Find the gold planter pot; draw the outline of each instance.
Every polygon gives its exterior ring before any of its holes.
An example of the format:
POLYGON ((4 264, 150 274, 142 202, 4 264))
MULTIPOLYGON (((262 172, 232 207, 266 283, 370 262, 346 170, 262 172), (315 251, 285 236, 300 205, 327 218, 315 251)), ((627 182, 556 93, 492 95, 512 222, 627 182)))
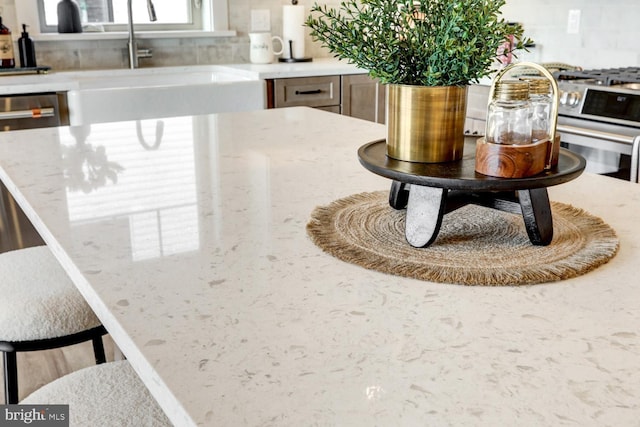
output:
POLYGON ((430 87, 422 86, 398 85, 390 84, 388 88, 387 105, 387 156, 399 160, 415 162, 432 163, 453 161, 462 158, 464 143, 464 125, 466 113, 467 86, 430 87))

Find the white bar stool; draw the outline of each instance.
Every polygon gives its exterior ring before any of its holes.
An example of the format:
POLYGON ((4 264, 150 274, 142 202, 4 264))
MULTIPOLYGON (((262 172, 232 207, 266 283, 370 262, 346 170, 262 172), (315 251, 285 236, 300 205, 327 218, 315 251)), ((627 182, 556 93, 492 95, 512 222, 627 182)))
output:
POLYGON ((70 426, 136 427, 141 426, 171 426, 171 423, 130 365, 127 360, 107 363, 82 369, 62 377, 40 388, 23 400, 19 404, 43 405, 64 404, 69 406, 70 426))
POLYGON ((67 346, 92 340, 96 363, 102 363, 106 361, 102 337, 107 332, 46 245, 0 253, 0 349, 3 353, 5 401, 8 405, 18 403, 18 378, 16 353, 21 352, 45 350, 67 346))

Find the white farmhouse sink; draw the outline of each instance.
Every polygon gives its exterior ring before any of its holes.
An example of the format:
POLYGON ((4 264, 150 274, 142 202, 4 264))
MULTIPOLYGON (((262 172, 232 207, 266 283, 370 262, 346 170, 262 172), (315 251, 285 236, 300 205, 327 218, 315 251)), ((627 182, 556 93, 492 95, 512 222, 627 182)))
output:
POLYGON ((192 66, 188 67, 172 67, 126 70, 111 70, 87 71, 67 74, 78 83, 76 88, 68 92, 69 116, 71 126, 86 124, 128 120, 137 120, 166 117, 257 110, 266 108, 266 91, 264 81, 249 75, 216 66, 192 66))

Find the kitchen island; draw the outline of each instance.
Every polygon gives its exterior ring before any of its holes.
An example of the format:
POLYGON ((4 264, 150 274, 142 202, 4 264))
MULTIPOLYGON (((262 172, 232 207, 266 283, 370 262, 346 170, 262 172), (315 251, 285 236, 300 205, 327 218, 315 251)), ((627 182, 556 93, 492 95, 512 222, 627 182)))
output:
POLYGON ((155 121, 143 121, 139 132, 135 122, 106 123, 76 128, 65 127, 0 133, 0 177, 20 204, 161 406, 177 426, 424 425, 531 425, 635 425, 640 415, 640 283, 638 276, 640 232, 634 213, 640 211, 640 185, 586 173, 573 181, 549 189, 550 199, 588 210, 615 228, 620 240, 620 251, 610 262, 585 275, 561 282, 519 287, 473 287, 432 283, 373 272, 338 260, 322 252, 309 240, 304 229, 314 208, 350 194, 388 189, 390 182, 365 170, 357 161, 357 149, 365 143, 385 137, 385 126, 307 108, 297 108, 162 119, 164 132, 158 138, 155 121))

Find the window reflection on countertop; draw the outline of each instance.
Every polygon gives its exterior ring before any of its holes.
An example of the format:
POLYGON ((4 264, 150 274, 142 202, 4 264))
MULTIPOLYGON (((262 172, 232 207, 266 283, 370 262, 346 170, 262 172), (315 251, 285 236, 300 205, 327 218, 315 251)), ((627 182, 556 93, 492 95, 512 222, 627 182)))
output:
POLYGON ((136 122, 127 122, 91 125, 83 128, 83 133, 76 128, 61 128, 60 139, 63 151, 67 154, 88 149, 99 152, 103 163, 99 168, 104 176, 97 181, 83 185, 67 185, 66 194, 70 220, 75 226, 107 219, 120 218, 127 220, 133 261, 155 258, 195 250, 199 248, 199 231, 196 188, 193 121, 191 117, 163 119, 162 143, 151 151, 139 142, 140 133, 153 139, 157 134, 158 124, 156 120, 141 120, 136 131, 136 122))

